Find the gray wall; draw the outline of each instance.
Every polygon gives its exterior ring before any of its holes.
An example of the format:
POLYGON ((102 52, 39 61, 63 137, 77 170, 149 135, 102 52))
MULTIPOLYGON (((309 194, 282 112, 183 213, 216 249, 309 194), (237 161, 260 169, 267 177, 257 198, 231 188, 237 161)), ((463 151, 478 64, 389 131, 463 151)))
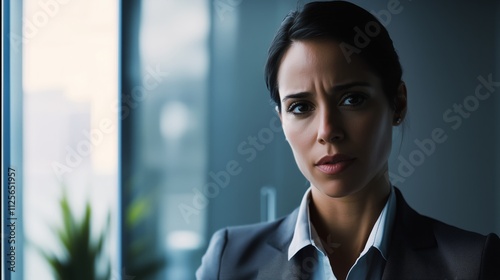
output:
POLYGON ((414 165, 415 171, 401 183, 397 183, 402 189, 410 204, 422 213, 463 228, 484 233, 495 231, 495 224, 500 217, 496 211, 496 204, 499 200, 494 196, 500 182, 495 182, 495 171, 498 167, 498 158, 495 154, 497 140, 495 133, 499 128, 498 115, 495 104, 500 90, 498 87, 484 100, 475 99, 475 90, 479 83, 478 76, 486 78, 491 74, 494 81, 499 81, 499 73, 495 71, 495 35, 497 38, 495 7, 499 5, 493 1, 479 1, 471 5, 472 1, 442 1, 430 4, 419 2, 400 2, 404 9, 394 17, 388 28, 393 36, 405 71, 404 78, 408 85, 409 97, 409 117, 401 151, 394 149, 391 159, 391 171, 398 174, 398 168, 402 161, 400 156, 410 161, 410 155, 419 149, 414 140, 429 139, 433 130, 442 129, 447 136, 446 142, 436 144, 435 151, 426 155, 422 165, 414 165), (463 117, 454 112, 454 104, 464 105, 466 113, 463 117))
MULTIPOLYGON (((483 233, 495 231, 500 234, 500 175, 496 174, 500 164, 500 152, 497 146, 500 135, 498 108, 500 110, 499 87, 477 106, 455 131, 452 126, 456 122, 446 122, 442 115, 455 104, 463 104, 464 100, 472 102, 479 75, 486 78, 492 73, 494 81, 500 81, 500 34, 500 2, 494 1, 400 1, 401 12, 393 15, 387 25, 400 55, 409 96, 409 113, 401 147, 400 132, 396 132, 390 162, 390 171, 403 179, 394 182, 403 192, 408 202, 418 211, 459 227, 483 233), (436 127, 442 129, 447 136, 446 142, 436 144, 434 151, 423 157, 423 164, 418 162, 419 149, 413 141, 429 138, 436 127), (402 158, 415 163, 411 176, 398 171, 402 158)), ((260 218, 259 192, 262 186, 271 185, 278 189, 277 216, 285 215, 297 207, 306 187, 306 181, 298 170, 288 145, 280 132, 273 132, 270 122, 275 117, 263 79, 263 71, 267 50, 273 35, 286 13, 296 7, 296 1, 235 0, 223 9, 213 4, 212 34, 210 46, 211 62, 209 109, 209 159, 207 173, 226 169, 227 162, 236 161, 242 172, 230 177, 229 185, 221 189, 218 195, 210 200, 208 207, 208 224, 207 237, 220 227, 258 222, 260 218), (257 145, 252 148, 249 137, 260 138, 257 145), (255 159, 250 155, 253 148, 255 159)), ((354 1, 369 10, 379 11, 387 8, 388 1, 360 1, 354 1)), ((207 175, 207 182, 214 181, 207 175)))

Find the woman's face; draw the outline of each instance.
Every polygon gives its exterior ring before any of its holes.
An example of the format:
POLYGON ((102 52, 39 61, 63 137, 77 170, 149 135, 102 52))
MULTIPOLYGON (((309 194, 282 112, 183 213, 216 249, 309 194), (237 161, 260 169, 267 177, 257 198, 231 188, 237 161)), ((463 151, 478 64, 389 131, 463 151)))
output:
POLYGON ((281 108, 280 116, 286 138, 290 145, 299 168, 306 178, 321 192, 331 197, 343 197, 365 189, 387 183, 387 162, 391 148, 394 113, 391 109, 382 89, 380 79, 368 69, 367 65, 358 57, 352 56, 349 64, 337 42, 331 41, 312 40, 294 42, 285 53, 279 69, 278 80, 281 108))

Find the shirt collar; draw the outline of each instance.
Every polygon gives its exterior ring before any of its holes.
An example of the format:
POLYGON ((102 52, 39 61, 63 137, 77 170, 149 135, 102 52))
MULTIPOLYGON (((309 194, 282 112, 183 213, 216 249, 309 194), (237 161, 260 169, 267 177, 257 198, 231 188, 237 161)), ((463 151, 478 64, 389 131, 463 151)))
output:
MULTIPOLYGON (((373 227, 361 255, 366 254, 371 247, 374 247, 380 251, 384 259, 387 260, 387 255, 390 238, 391 228, 392 230, 396 212, 396 198, 392 185, 389 197, 385 205, 373 227)), ((295 226, 293 237, 288 249, 288 260, 294 257, 294 255, 306 246, 311 245, 323 251, 324 251, 321 242, 314 241, 319 239, 310 221, 309 209, 309 205, 311 194, 311 187, 309 187, 303 197, 299 209, 297 220, 295 226)))
POLYGON ((312 244, 311 231, 309 215, 309 206, 311 187, 309 187, 305 193, 303 197, 300 205, 296 223, 292 240, 288 249, 288 261, 299 251, 304 247, 312 244))

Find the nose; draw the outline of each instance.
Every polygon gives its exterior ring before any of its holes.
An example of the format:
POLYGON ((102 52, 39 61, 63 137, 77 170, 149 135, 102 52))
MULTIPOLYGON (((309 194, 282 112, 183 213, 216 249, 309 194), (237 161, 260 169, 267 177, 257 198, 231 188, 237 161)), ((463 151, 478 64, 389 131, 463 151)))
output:
POLYGON ((319 113, 318 120, 318 125, 317 140, 320 144, 324 144, 338 142, 343 140, 345 136, 344 132, 341 126, 341 122, 339 114, 338 114, 331 110, 326 109, 319 113))

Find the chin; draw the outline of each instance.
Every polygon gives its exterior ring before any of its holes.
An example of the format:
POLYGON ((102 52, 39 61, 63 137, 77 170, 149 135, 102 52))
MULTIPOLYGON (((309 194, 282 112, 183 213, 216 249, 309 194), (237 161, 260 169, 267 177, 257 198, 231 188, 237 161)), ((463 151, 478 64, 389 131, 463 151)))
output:
POLYGON ((357 188, 358 184, 352 183, 347 182, 339 179, 340 180, 331 180, 324 182, 320 182, 316 181, 313 185, 313 187, 317 188, 319 191, 327 196, 334 198, 340 198, 348 196, 360 190, 357 188))
POLYGON ((311 184, 315 187, 322 193, 330 197, 334 198, 338 198, 345 197, 357 192, 363 188, 363 184, 360 181, 359 175, 355 175, 361 173, 356 170, 350 167, 348 170, 344 170, 342 173, 335 175, 327 175, 315 169, 309 171, 310 180, 311 184))

